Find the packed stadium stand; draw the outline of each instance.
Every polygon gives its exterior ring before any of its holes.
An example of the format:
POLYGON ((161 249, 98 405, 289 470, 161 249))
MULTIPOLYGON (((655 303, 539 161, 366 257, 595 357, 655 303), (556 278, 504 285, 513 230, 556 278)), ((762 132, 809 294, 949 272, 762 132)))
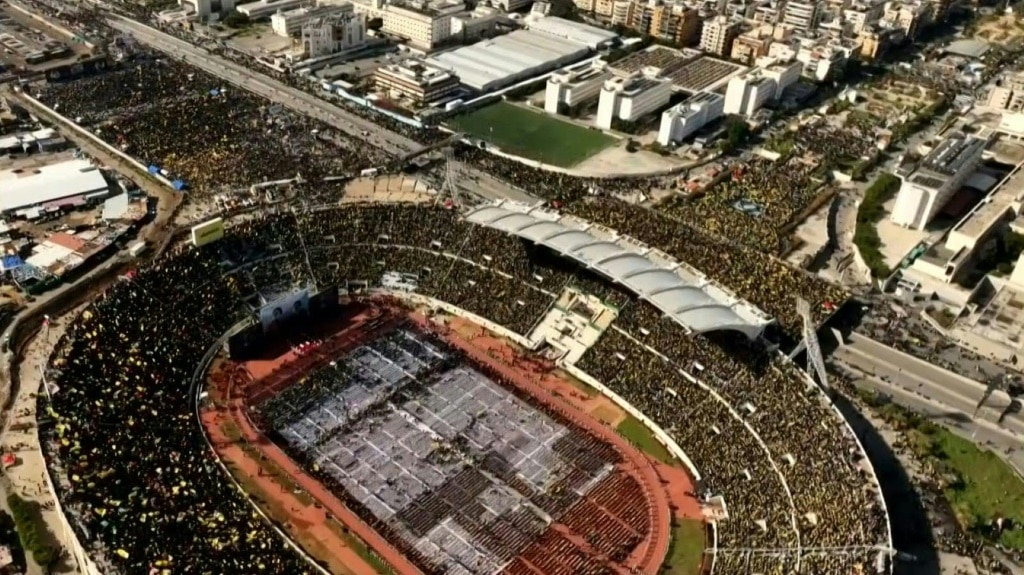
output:
MULTIPOLYGON (((355 291, 375 288, 387 272, 399 272, 419 294, 449 303, 521 334, 527 334, 568 285, 617 305, 619 317, 577 364, 659 424, 693 461, 702 478, 698 487, 702 501, 721 510, 710 555, 717 575, 876 572, 892 545, 888 518, 873 469, 851 431, 823 393, 801 372, 763 342, 737 330, 693 331, 629 289, 544 246, 491 227, 468 222, 458 211, 430 206, 366 204, 341 208, 330 205, 235 222, 221 241, 199 248, 183 246, 116 285, 81 313, 59 344, 49 364, 60 390, 48 407, 52 419, 42 430, 61 499, 80 535, 109 573, 146 573, 163 568, 175 573, 223 572, 296 574, 313 572, 253 514, 243 494, 230 488, 211 459, 195 416, 194 371, 205 353, 227 329, 251 312, 246 302, 270 284, 336 286, 355 291)), ((411 541, 435 523, 434 503, 394 493, 396 536, 411 541)), ((294 449, 307 449, 321 438, 291 419, 295 405, 266 403, 266 414, 294 449)), ((791 297, 791 287, 725 284, 766 312, 788 308, 769 299, 774 290, 791 297)), ((453 368, 451 381, 466 393, 497 394, 470 370, 453 368)), ((480 546, 465 552, 489 566, 502 565, 507 573, 523 572, 521 564, 501 562, 509 554, 480 546)), ((456 474, 443 480, 486 493, 490 480, 456 474)), ((342 457, 359 446, 336 437, 318 448, 342 457)), ((537 539, 514 544, 525 556, 561 543, 537 539)), ((566 521, 592 522, 592 511, 583 506, 569 509, 566 521)), ((373 479, 347 473, 341 464, 336 479, 357 486, 373 479)), ((558 433, 555 422, 541 418, 532 423, 538 435, 558 433)), ((422 396, 401 396, 403 409, 429 408, 422 396)), ((579 463, 588 474, 600 473, 607 456, 579 463)), ((430 342, 418 342, 425 365, 435 361, 430 342)), ((373 430, 355 423, 361 441, 378 442, 373 430)), ((379 414, 378 426, 400 426, 402 422, 379 414)), ((364 358, 361 373, 380 369, 364 358)), ((418 473, 414 456, 402 473, 418 473)), ((444 496, 435 505, 461 503, 444 496)), ((495 478, 505 464, 494 460, 495 478)), ((500 409, 518 409, 510 399, 500 409)), ((580 564, 578 572, 599 572, 580 564)), ((335 373, 331 379, 359 376, 335 373)), ((835 294, 820 293, 816 303, 835 294)))

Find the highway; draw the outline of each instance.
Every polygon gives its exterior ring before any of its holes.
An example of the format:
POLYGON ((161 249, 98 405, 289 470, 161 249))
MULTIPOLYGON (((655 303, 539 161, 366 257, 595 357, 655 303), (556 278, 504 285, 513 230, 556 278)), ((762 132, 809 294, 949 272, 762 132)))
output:
POLYGON ((141 23, 116 15, 110 15, 107 22, 115 29, 131 35, 140 42, 158 50, 167 53, 226 81, 313 118, 323 121, 339 130, 398 156, 418 150, 421 146, 416 142, 404 136, 392 132, 372 122, 296 88, 291 87, 257 71, 252 70, 170 35, 141 23))
POLYGON ((929 417, 934 421, 949 427, 962 436, 970 438, 993 449, 1020 471, 1024 470, 1024 451, 1016 451, 1024 437, 1024 421, 1019 414, 1009 414, 1001 424, 997 421, 1012 399, 1003 391, 995 391, 979 412, 977 419, 972 420, 971 416, 985 389, 984 384, 963 377, 910 356, 855 333, 849 342, 834 352, 833 359, 864 374, 854 383, 859 387, 866 387, 890 396, 893 401, 929 417))

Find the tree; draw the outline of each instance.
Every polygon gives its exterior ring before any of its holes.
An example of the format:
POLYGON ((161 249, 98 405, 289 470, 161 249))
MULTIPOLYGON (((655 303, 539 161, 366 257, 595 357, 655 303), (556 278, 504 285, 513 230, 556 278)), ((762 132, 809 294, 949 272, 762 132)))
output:
POLYGON ((244 28, 250 25, 249 17, 235 10, 233 10, 224 16, 222 20, 224 24, 230 28, 237 29, 244 28))
POLYGON ((731 149, 736 149, 744 143, 748 137, 750 132, 749 126, 743 118, 733 116, 727 120, 726 129, 727 139, 731 149))

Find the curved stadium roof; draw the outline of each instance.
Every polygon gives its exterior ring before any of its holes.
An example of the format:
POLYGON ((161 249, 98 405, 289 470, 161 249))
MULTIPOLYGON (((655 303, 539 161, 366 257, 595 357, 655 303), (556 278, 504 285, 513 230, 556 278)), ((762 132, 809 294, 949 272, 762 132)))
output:
POLYGON ((760 309, 737 297, 690 266, 628 238, 611 233, 606 234, 588 224, 545 210, 507 202, 501 202, 475 208, 465 215, 468 221, 513 234, 556 251, 626 287, 692 332, 700 333, 725 329, 740 331, 755 340, 773 320, 760 309))

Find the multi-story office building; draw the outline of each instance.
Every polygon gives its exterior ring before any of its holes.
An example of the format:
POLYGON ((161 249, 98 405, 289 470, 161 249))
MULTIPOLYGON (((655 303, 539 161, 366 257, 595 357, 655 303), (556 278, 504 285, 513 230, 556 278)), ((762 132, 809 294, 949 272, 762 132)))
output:
POLYGON ((728 57, 731 52, 734 40, 741 32, 741 24, 724 16, 719 16, 705 22, 701 35, 700 48, 704 51, 715 55, 728 57))
POLYGON ((721 117, 724 111, 724 99, 721 95, 710 92, 703 92, 663 112, 657 140, 661 145, 665 146, 682 141, 706 125, 721 117))
POLYGON ((603 64, 596 64, 588 67, 567 68, 553 73, 547 81, 545 97, 545 109, 548 113, 556 114, 581 106, 598 99, 605 81, 612 75, 605 68, 603 64))
POLYGON ((986 140, 962 134, 956 134, 945 139, 930 152, 912 172, 903 178, 890 219, 898 225, 918 229, 924 229, 978 167, 987 144, 986 140))
POLYGON ((641 74, 628 77, 616 77, 606 80, 600 92, 597 117, 595 125, 603 129, 611 129, 615 120, 633 122, 646 115, 651 113, 668 104, 672 93, 672 84, 668 79, 646 77, 641 74))
POLYGON ((465 3, 461 0, 419 0, 398 4, 385 4, 384 0, 353 1, 355 12, 366 14, 367 18, 382 18, 383 22, 382 30, 385 34, 405 40, 414 48, 422 50, 431 50, 452 39, 452 17, 465 11, 465 3))
POLYGON ((305 24, 301 32, 304 53, 307 58, 318 58, 341 52, 360 49, 367 44, 365 15, 349 13, 337 16, 321 18, 305 24))
POLYGON ((724 113, 751 116, 766 104, 775 98, 777 87, 776 80, 767 76, 759 69, 754 69, 742 75, 733 78, 729 81, 724 102, 724 113))
POLYGON ((1017 72, 1000 79, 990 92, 987 103, 989 107, 1012 112, 1020 112, 1024 111, 1024 73, 1017 72))
POLYGON ((391 97, 397 97, 409 99, 417 103, 426 103, 440 101, 458 91, 460 83, 458 77, 448 71, 437 68, 417 59, 410 59, 397 64, 382 67, 374 72, 374 81, 377 89, 386 93, 391 97))

